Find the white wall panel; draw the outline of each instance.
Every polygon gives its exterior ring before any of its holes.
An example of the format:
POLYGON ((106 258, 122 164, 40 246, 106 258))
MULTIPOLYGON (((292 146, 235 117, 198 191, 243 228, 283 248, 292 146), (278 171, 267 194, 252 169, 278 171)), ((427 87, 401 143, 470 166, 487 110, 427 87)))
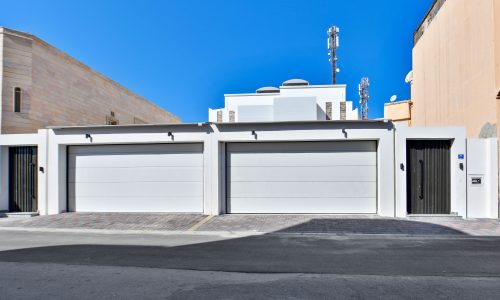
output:
POLYGON ((273 116, 273 121, 286 121, 309 120, 317 120, 317 110, 316 97, 277 97, 274 99, 273 116))
POLYGON ((237 112, 238 118, 238 122, 268 122, 273 121, 273 105, 240 105, 237 112))

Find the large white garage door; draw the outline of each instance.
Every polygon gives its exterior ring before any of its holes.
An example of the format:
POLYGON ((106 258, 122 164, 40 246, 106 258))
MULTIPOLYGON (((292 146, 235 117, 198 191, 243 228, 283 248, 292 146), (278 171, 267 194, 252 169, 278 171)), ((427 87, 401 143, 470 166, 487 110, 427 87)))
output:
POLYGON ((351 142, 308 142, 286 143, 236 143, 227 145, 227 207, 229 213, 354 213, 373 214, 377 212, 377 154, 375 141, 355 141, 351 142))
POLYGON ((154 145, 115 145, 93 146, 70 146, 68 153, 68 211, 85 212, 194 212, 199 213, 203 212, 203 150, 201 144, 156 144, 154 145))

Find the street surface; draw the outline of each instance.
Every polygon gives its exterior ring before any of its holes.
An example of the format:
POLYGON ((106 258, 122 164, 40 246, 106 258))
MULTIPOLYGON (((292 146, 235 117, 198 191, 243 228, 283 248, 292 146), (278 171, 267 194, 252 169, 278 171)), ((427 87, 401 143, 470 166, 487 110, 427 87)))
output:
POLYGON ((0 294, 2 299, 32 299, 36 298, 79 299, 139 298, 150 299, 168 298, 173 299, 285 299, 317 299, 332 298, 371 299, 375 298, 394 299, 429 299, 442 298, 465 299, 497 299, 500 294, 500 238, 493 237, 447 236, 440 237, 356 236, 269 233, 256 235, 183 233, 179 234, 137 234, 78 232, 54 232, 7 230, 1 229, 0 235, 0 294))

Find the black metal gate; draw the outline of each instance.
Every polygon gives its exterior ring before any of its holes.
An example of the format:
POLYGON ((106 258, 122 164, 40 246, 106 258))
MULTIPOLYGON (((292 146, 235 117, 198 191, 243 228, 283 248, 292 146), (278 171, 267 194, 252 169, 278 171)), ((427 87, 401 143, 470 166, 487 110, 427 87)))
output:
POLYGON ((450 193, 450 150, 451 142, 446 140, 412 140, 414 141, 407 141, 407 210, 408 214, 450 214, 450 204, 451 200, 450 193))
POLYGON ((12 212, 36 212, 38 208, 37 207, 37 147, 27 146, 29 147, 13 147, 9 148, 9 183, 10 181, 9 196, 10 200, 9 209, 12 212))

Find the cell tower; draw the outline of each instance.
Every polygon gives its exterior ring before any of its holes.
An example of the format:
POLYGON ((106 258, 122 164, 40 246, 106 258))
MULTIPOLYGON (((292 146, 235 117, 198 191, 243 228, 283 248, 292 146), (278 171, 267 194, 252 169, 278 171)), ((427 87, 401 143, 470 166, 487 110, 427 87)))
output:
POLYGON ((363 120, 367 120, 368 118, 368 109, 369 93, 369 89, 370 83, 368 78, 366 77, 365 77, 361 79, 361 82, 358 87, 359 87, 360 104, 361 108, 361 119, 363 120))
POLYGON ((337 58, 336 53, 339 46, 339 34, 340 30, 337 26, 333 26, 328 29, 327 33, 328 37, 328 50, 329 60, 331 64, 332 68, 332 83, 336 85, 336 76, 339 71, 340 73, 340 69, 337 68, 337 58))

